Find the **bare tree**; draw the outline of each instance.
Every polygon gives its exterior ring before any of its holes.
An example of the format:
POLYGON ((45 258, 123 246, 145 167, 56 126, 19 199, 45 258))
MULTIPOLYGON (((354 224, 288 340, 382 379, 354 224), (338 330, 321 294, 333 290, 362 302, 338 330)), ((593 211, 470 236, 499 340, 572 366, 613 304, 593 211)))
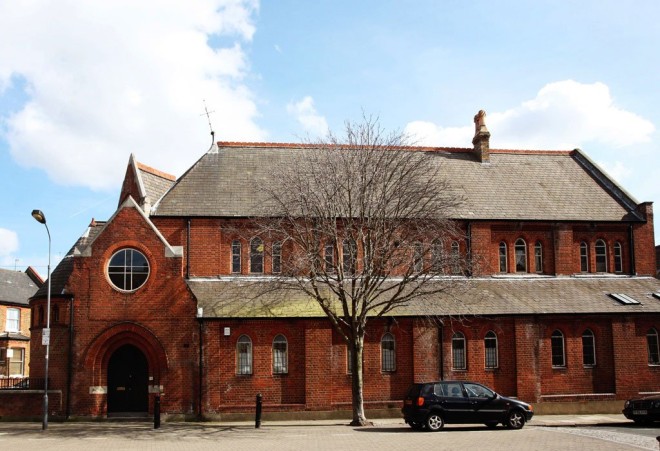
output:
POLYGON ((400 132, 386 133, 377 119, 366 117, 360 123, 346 123, 344 136, 339 138, 332 134, 321 140, 300 145, 285 168, 276 168, 282 177, 277 187, 269 191, 267 213, 257 220, 251 233, 272 238, 276 243, 280 276, 275 278, 271 290, 297 290, 315 301, 348 346, 351 361, 353 426, 367 424, 363 402, 363 348, 367 322, 404 306, 451 289, 455 274, 463 274, 467 269, 467 260, 452 242, 460 240, 462 232, 450 215, 462 200, 443 179, 441 159, 432 150, 408 147, 408 138, 400 132))

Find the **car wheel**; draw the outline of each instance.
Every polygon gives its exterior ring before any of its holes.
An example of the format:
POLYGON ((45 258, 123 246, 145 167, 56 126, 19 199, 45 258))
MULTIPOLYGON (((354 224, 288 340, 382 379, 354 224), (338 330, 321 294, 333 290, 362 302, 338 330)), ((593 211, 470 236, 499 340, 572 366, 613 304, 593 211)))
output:
POLYGON ((518 410, 514 410, 508 414, 506 422, 507 427, 514 429, 521 429, 525 423, 525 419, 522 413, 518 410))
POLYGON ((444 425, 444 421, 441 415, 437 413, 431 413, 428 417, 426 421, 426 426, 427 430, 432 432, 439 431, 444 425))
POLYGON ((493 429, 495 429, 496 428, 498 423, 496 422, 486 422, 485 424, 488 428, 493 429))
POLYGON ((423 423, 411 422, 409 424, 412 429, 418 431, 423 429, 424 427, 423 423))

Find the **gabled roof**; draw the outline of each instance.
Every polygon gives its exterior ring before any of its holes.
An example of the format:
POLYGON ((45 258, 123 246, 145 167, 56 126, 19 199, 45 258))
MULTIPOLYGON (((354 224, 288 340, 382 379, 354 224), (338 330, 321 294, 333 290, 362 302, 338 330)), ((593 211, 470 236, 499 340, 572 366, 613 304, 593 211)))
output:
POLYGON ((130 154, 129 162, 119 198, 119 207, 131 195, 144 211, 149 214, 152 204, 156 202, 174 183, 176 178, 172 175, 143 164, 137 161, 134 154, 130 154))
MULTIPOLYGON (((483 164, 477 160, 471 149, 409 147, 411 151, 431 152, 453 190, 464 198, 465 202, 450 215, 456 219, 493 220, 592 221, 638 221, 643 219, 635 210, 637 202, 614 182, 579 150, 567 151, 536 151, 490 150, 490 164, 483 164)), ((295 159, 314 149, 295 144, 252 143, 221 143, 201 157, 171 188, 154 207, 152 214, 158 216, 245 217, 261 215, 268 188, 276 186, 281 176, 277 168, 295 164, 295 159)))
MULTIPOLYGON (((69 295, 66 291, 66 286, 73 270, 73 258, 76 256, 89 256, 91 252, 91 247, 96 239, 114 219, 123 208, 135 208, 162 243, 165 249, 165 257, 181 257, 183 253, 182 246, 171 246, 147 216, 145 212, 140 208, 132 197, 128 197, 107 222, 93 221, 83 234, 60 262, 51 274, 51 296, 56 296, 69 295)), ((47 296, 47 282, 33 297, 35 298, 47 296)))
POLYGON ((0 269, 0 304, 8 304, 28 307, 28 299, 33 296, 37 291, 40 285, 28 273, 29 269, 25 272, 14 271, 5 269, 0 269))
MULTIPOLYGON (((604 277, 525 277, 468 279, 457 285, 449 294, 439 294, 412 302, 391 312, 389 316, 529 315, 579 314, 609 314, 624 315, 634 313, 660 313, 660 299, 652 294, 660 292, 660 280, 649 277, 604 277), (631 305, 619 303, 611 297, 611 293, 623 293, 640 303, 631 305)), ((285 293, 268 289, 267 281, 235 278, 198 278, 187 281, 205 318, 267 318, 324 317, 323 313, 315 301, 297 291, 291 290, 285 293)))
MULTIPOLYGON (((93 241, 104 226, 106 222, 93 220, 85 231, 54 269, 51 274, 51 296, 58 296, 67 295, 66 290, 66 285, 73 270, 73 257, 76 249, 84 248, 92 241, 93 241)), ((34 298, 47 297, 47 283, 44 283, 36 293, 34 293, 34 298)))
POLYGON ((175 182, 176 178, 172 175, 166 173, 137 162, 138 173, 141 179, 144 192, 144 195, 149 198, 152 203, 156 202, 175 182))

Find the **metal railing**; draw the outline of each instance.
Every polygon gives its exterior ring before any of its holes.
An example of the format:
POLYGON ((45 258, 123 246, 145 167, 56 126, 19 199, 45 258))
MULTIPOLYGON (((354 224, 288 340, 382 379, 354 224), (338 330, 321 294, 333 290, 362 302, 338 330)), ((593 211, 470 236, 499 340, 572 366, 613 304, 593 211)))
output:
POLYGON ((44 378, 20 377, 2 377, 0 380, 0 390, 44 390, 44 378))

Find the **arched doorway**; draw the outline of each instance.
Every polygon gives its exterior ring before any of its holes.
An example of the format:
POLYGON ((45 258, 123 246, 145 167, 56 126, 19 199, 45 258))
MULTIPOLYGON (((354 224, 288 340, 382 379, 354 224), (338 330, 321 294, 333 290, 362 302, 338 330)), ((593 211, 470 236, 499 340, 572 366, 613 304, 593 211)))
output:
POLYGON ((116 349, 113 353, 108 362, 107 372, 108 402, 107 410, 109 414, 121 412, 125 413, 148 412, 148 363, 144 354, 135 346, 127 344, 116 349))

